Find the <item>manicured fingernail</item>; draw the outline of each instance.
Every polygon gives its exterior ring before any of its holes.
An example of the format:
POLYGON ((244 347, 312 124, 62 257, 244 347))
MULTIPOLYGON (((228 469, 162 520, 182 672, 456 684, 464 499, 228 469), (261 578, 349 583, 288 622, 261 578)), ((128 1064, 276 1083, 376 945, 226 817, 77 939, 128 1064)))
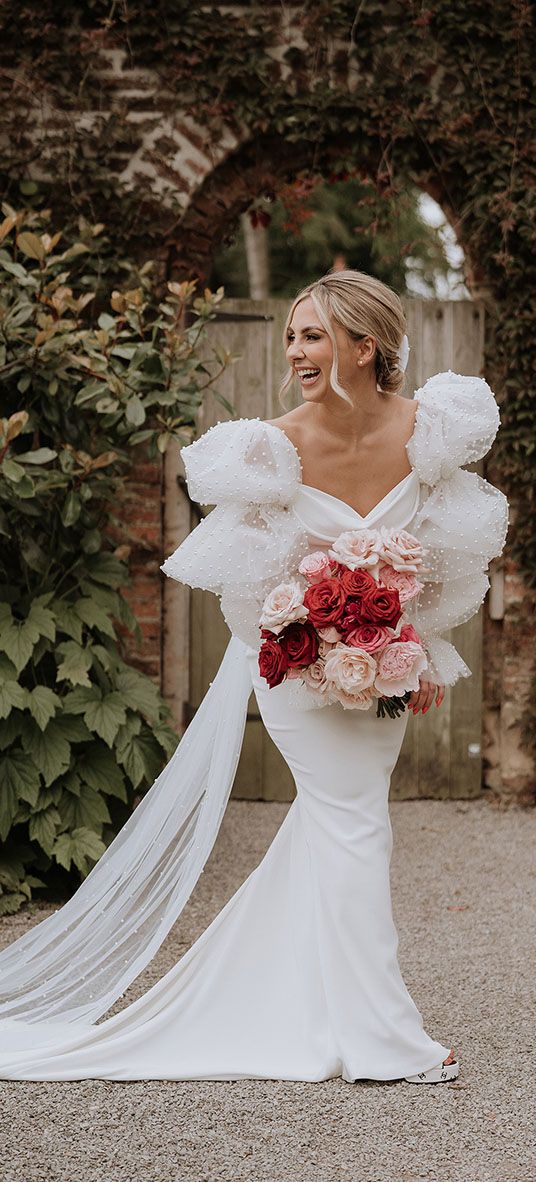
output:
POLYGON ((423 713, 424 714, 427 712, 428 708, 429 707, 423 708, 422 714, 423 713))

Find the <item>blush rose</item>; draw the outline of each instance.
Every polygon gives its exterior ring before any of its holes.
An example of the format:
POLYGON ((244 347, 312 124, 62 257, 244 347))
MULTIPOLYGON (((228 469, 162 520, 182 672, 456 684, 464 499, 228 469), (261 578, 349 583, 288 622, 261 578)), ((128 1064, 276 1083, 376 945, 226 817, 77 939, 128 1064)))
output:
POLYGON ((381 527, 379 532, 380 538, 380 558, 396 570, 411 572, 417 571, 422 564, 423 554, 423 548, 419 540, 405 530, 390 530, 385 527, 381 527))
POLYGON ((304 601, 303 591, 298 582, 291 581, 287 583, 280 583, 264 600, 260 620, 261 627, 268 629, 275 634, 279 634, 283 628, 294 622, 306 619, 308 614, 304 601))
POLYGON ((376 530, 362 529, 345 531, 340 534, 329 551, 329 555, 352 570, 365 568, 375 572, 378 568, 380 557, 380 533, 376 530))
POLYGON ((378 670, 374 684, 377 691, 385 696, 403 695, 406 691, 419 689, 419 677, 427 665, 427 659, 422 646, 412 641, 394 641, 380 655, 378 661, 378 670))
POLYGON ((410 571, 393 569, 390 565, 385 564, 380 566, 379 571, 379 579, 381 584, 387 587, 398 590, 400 602, 403 605, 417 596, 423 588, 423 584, 410 571))
POLYGON ((307 580, 311 584, 316 584, 325 578, 333 577, 335 564, 331 562, 327 554, 322 551, 317 551, 305 556, 300 563, 298 570, 307 580))

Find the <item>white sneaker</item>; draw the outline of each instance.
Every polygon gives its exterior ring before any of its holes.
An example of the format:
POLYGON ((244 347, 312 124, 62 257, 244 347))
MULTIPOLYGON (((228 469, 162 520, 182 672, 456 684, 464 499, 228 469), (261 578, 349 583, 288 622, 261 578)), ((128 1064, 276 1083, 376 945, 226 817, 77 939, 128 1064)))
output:
POLYGON ((450 1081, 457 1078, 459 1073, 459 1061, 455 1058, 449 1062, 454 1053, 452 1048, 446 1060, 432 1068, 412 1076, 404 1077, 406 1082, 417 1083, 437 1083, 450 1081))

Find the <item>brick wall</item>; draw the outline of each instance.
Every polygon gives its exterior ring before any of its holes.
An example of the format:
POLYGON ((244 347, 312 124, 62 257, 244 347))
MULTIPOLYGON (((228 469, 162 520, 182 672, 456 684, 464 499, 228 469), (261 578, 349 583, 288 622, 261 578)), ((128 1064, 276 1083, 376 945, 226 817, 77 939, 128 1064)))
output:
POLYGON ((121 502, 116 509, 123 526, 121 542, 130 547, 131 586, 124 592, 138 622, 141 634, 139 639, 129 635, 124 636, 127 658, 160 685, 162 680, 162 589, 163 577, 160 567, 163 551, 162 460, 152 461, 145 459, 137 464, 134 475, 125 486, 121 502))
MULTIPOLYGON (((252 144, 226 127, 210 128, 179 111, 176 96, 162 94, 157 79, 147 72, 125 69, 126 55, 122 50, 105 50, 106 66, 102 73, 105 93, 127 110, 126 119, 137 130, 138 146, 111 163, 121 180, 134 183, 166 207, 171 193, 183 210, 183 219, 174 231, 173 254, 167 257, 170 270, 179 277, 196 273, 204 278, 213 248, 252 198, 277 186, 277 179, 308 164, 300 157, 301 145, 257 141, 252 144)), ((485 732, 484 736, 485 786, 498 801, 526 803, 534 798, 533 764, 523 746, 520 730, 524 699, 528 696, 535 629, 531 619, 529 597, 512 562, 506 562, 503 620, 490 620, 485 612, 485 732)), ((159 569, 163 551, 162 477, 161 464, 141 463, 125 495, 121 512, 132 537, 131 565, 133 584, 127 595, 141 627, 141 644, 128 640, 129 657, 162 684, 163 582, 159 569)), ((91 113, 81 116, 81 122, 91 121, 91 113)))

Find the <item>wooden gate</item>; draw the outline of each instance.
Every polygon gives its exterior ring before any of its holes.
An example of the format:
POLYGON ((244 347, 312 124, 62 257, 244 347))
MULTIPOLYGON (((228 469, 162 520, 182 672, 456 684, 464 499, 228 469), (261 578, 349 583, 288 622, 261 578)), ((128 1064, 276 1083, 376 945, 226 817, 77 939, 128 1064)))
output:
MULTIPOLYGON (((482 666, 482 612, 466 624, 445 634, 454 643, 474 674, 447 691, 442 708, 416 717, 410 714, 405 740, 393 779, 391 792, 393 799, 425 798, 468 798, 481 794, 482 666)), ((290 301, 278 298, 258 301, 231 298, 222 303, 218 318, 210 327, 211 336, 242 357, 219 381, 219 389, 236 408, 236 416, 272 419, 285 412, 276 396, 286 366, 281 337, 290 301)), ((214 594, 173 588, 165 581, 164 689, 180 725, 188 724, 217 671, 230 635, 214 594)), ((404 300, 411 350, 405 389, 410 395, 432 374, 450 369, 457 373, 478 375, 482 364, 484 307, 469 301, 404 300)), ((295 793, 291 773, 263 727, 253 692, 249 704, 245 739, 232 796, 236 798, 288 801, 295 793)), ((169 456, 166 473, 167 554, 198 521, 180 486, 184 471, 177 454, 169 456)), ((227 415, 217 401, 209 400, 199 421, 199 433, 227 415)), ((287 409, 292 406, 287 392, 287 409)))

